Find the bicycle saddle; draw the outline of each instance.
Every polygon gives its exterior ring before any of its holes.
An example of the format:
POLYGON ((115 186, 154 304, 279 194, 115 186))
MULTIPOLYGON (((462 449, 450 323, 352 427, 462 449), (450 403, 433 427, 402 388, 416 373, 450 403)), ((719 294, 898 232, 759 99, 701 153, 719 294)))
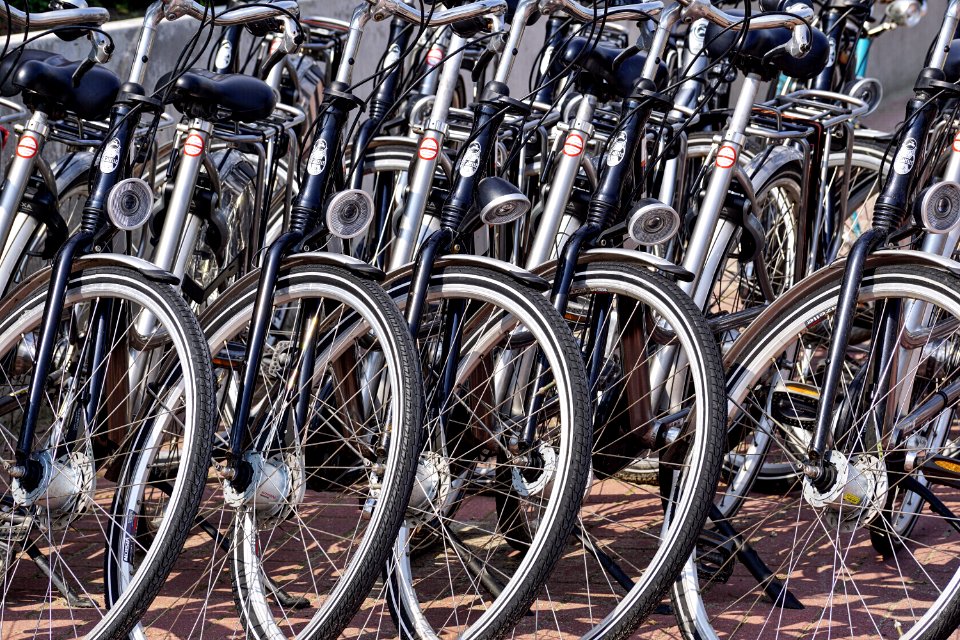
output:
POLYGON ((121 84, 119 78, 112 72, 101 66, 95 66, 87 71, 76 88, 71 78, 81 62, 68 60, 61 56, 50 52, 27 49, 18 56, 16 52, 6 55, 0 63, 0 93, 7 98, 23 93, 27 104, 39 107, 44 111, 67 110, 87 119, 100 119, 106 117, 115 100, 121 84))
POLYGON ((952 41, 948 55, 944 65, 945 81, 955 83, 960 82, 960 38, 952 41))
MULTIPOLYGON (((798 79, 809 79, 819 74, 827 64, 829 52, 829 43, 827 37, 818 29, 812 28, 810 50, 801 58, 795 58, 783 49, 768 55, 777 47, 788 42, 792 37, 792 29, 786 27, 748 31, 742 46, 736 44, 741 32, 730 30, 724 32, 723 28, 710 22, 707 28, 705 39, 709 56, 714 59, 739 51, 734 57, 734 66, 746 73, 756 73, 765 79, 770 80, 781 74, 798 79)), ((742 16, 744 12, 731 10, 729 14, 742 16)))
MULTIPOLYGON (((562 72, 564 68, 580 67, 583 71, 578 78, 578 83, 586 83, 591 88, 603 93, 608 93, 624 98, 632 93, 637 82, 641 77, 647 56, 645 52, 637 52, 618 61, 625 49, 601 45, 585 37, 573 37, 554 66, 557 73, 562 72)), ((661 63, 658 67, 656 82, 658 88, 662 86, 667 76, 667 68, 661 63)))
MULTIPOLYGON (((235 74, 221 74, 201 69, 193 69, 182 74, 174 83, 169 100, 179 111, 191 117, 198 117, 210 120, 222 120, 252 122, 266 118, 272 113, 276 105, 277 97, 271 87, 261 80, 250 76, 235 74)), ((158 82, 158 87, 165 85, 169 80, 169 74, 158 82)))

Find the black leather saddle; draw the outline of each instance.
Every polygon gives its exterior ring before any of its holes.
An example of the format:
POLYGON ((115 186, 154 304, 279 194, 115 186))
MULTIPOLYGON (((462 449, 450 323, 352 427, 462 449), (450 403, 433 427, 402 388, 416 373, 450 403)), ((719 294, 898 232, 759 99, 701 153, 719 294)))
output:
MULTIPOLYGON (((735 44, 741 32, 730 30, 724 32, 723 28, 711 23, 708 26, 705 38, 708 54, 714 59, 739 51, 734 60, 734 65, 743 72, 756 73, 765 79, 772 79, 781 74, 801 80, 817 76, 827 64, 829 53, 829 43, 827 37, 819 30, 813 27, 810 42, 810 48, 806 55, 801 58, 795 58, 786 51, 780 50, 770 54, 775 48, 788 42, 792 37, 792 29, 785 27, 770 29, 761 29, 749 31, 742 46, 735 44)), ((729 11, 734 15, 743 15, 738 11, 729 11)))
POLYGON ((78 86, 73 86, 73 75, 82 62, 70 61, 57 54, 38 50, 28 49, 8 54, 0 63, 0 94, 9 98, 23 93, 25 104, 49 112, 70 111, 85 119, 101 119, 107 116, 115 100, 121 84, 119 79, 115 74, 101 66, 94 66, 84 74, 78 86))
MULTIPOLYGON (((200 69, 193 69, 184 73, 175 81, 170 94, 170 102, 181 112, 191 117, 199 117, 207 120, 252 122, 266 118, 273 112, 277 102, 277 97, 271 87, 261 80, 254 77, 237 74, 222 74, 200 69)), ((160 87, 169 82, 169 76, 165 76, 157 86, 160 87)))
MULTIPOLYGON (((559 59, 554 62, 554 70, 559 74, 563 67, 573 69, 578 66, 582 69, 577 83, 587 86, 583 87, 597 93, 612 95, 624 98, 632 93, 637 82, 642 77, 642 73, 647 57, 645 51, 624 55, 626 50, 599 44, 584 37, 574 37, 568 43, 559 59)), ((655 82, 659 90, 667 79, 667 68, 661 63, 658 68, 655 82)))

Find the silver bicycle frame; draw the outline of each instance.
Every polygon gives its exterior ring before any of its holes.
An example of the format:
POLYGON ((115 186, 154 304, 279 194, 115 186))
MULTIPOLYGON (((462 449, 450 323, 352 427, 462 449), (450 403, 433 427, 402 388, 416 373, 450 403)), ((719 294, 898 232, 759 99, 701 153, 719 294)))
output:
POLYGON ((35 218, 19 211, 24 192, 45 145, 49 130, 48 115, 39 111, 33 113, 17 141, 16 152, 12 160, 0 193, 0 238, 3 242, 3 249, 0 253, 0 292, 6 290, 23 250, 32 237, 39 223, 35 218), (34 149, 32 155, 26 156, 30 148, 34 149), (33 143, 24 143, 31 138, 33 143))
POLYGON ((444 61, 430 115, 418 144, 418 156, 411 174, 407 196, 403 206, 403 214, 400 219, 398 232, 393 244, 387 271, 392 271, 412 261, 419 244, 429 194, 447 131, 447 119, 455 92, 461 68, 465 39, 455 34, 450 39, 448 49, 452 54, 444 61), (426 148, 434 149, 433 155, 419 151, 426 148))

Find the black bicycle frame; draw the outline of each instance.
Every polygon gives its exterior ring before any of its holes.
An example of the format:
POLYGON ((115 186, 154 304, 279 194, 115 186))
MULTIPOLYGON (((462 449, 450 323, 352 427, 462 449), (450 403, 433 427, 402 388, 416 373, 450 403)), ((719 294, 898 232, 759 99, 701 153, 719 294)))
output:
MULTIPOLYGON (((15 451, 16 465, 10 470, 11 476, 18 478, 26 490, 37 488, 42 478, 42 466, 32 455, 33 441, 47 378, 49 374, 57 338, 59 320, 64 308, 67 287, 74 259, 91 250, 101 250, 115 230, 106 214, 106 201, 113 187, 128 174, 129 156, 132 137, 139 123, 139 110, 135 110, 136 101, 144 93, 141 86, 126 84, 111 111, 110 127, 113 137, 105 143, 111 147, 117 141, 117 159, 112 171, 103 171, 108 164, 102 163, 94 168, 92 190, 84 206, 80 230, 68 239, 55 257, 41 322, 41 332, 36 348, 27 404, 15 451)), ((103 305, 96 312, 109 318, 112 313, 111 305, 103 305)), ((100 399, 102 388, 90 388, 91 397, 100 399)), ((93 360, 91 371, 101 370, 102 361, 93 360)), ((106 358, 106 350, 97 348, 96 357, 106 358)), ((103 384, 104 376, 94 376, 92 383, 103 384)), ((92 326, 102 323, 103 317, 91 318, 92 326)))
POLYGON ((282 260, 295 251, 308 249, 306 243, 316 240, 319 245, 325 230, 322 224, 322 207, 333 185, 337 163, 332 156, 342 145, 342 136, 350 111, 361 103, 343 83, 335 82, 325 90, 323 110, 313 144, 306 178, 299 195, 291 210, 290 229, 274 241, 265 254, 259 278, 253 317, 244 356, 244 366, 237 407, 230 430, 230 449, 223 475, 239 491, 244 490, 252 479, 252 469, 242 458, 244 443, 243 435, 250 417, 256 378, 259 371, 271 319, 274 295, 282 260))
POLYGON ((865 20, 871 16, 873 0, 832 0, 821 17, 820 29, 829 38, 831 53, 827 65, 811 83, 811 88, 826 91, 836 91, 843 87, 835 86, 834 77, 836 68, 842 65, 843 81, 849 80, 856 67, 856 37, 847 43, 843 35, 849 23, 854 23, 858 32, 862 32, 865 20), (840 45, 846 45, 842 51, 840 45))
MULTIPOLYGON (((832 471, 825 467, 829 449, 832 445, 834 407, 844 364, 844 355, 848 346, 866 259, 872 252, 885 245, 891 234, 905 221, 913 190, 925 164, 923 145, 940 111, 944 98, 938 96, 937 82, 943 83, 944 73, 939 69, 927 67, 921 71, 915 89, 915 95, 907 105, 905 122, 909 123, 903 133, 883 188, 874 208, 873 226, 856 240, 847 259, 839 295, 836 318, 826 363, 827 368, 817 413, 816 427, 807 452, 808 459, 804 473, 816 482, 828 484, 832 481, 832 471)), ((874 328, 874 334, 885 342, 890 330, 883 323, 896 321, 889 312, 874 320, 882 325, 874 328)), ((883 384, 879 377, 881 373, 878 367, 871 384, 874 389, 883 384)), ((877 410, 880 421, 886 412, 877 410)), ((883 344, 889 350, 893 345, 883 344)))

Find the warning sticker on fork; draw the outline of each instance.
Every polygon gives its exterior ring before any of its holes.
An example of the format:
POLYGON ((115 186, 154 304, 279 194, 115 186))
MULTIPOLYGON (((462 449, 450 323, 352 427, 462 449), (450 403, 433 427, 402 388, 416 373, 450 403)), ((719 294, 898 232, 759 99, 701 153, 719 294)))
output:
POLYGON ((573 157, 578 156, 582 153, 584 145, 583 137, 576 133, 570 133, 567 137, 563 147, 563 153, 568 156, 573 157))
POLYGON ((956 152, 960 153, 960 132, 959 132, 955 135, 952 146, 954 152, 956 152))
POLYGON ((25 159, 29 159, 36 155, 38 147, 38 142, 35 137, 25 134, 20 139, 16 148, 16 155, 25 159))
POLYGON ((718 150, 715 162, 715 164, 718 168, 725 169, 729 169, 735 164, 737 156, 737 151, 733 146, 725 145, 718 150))

